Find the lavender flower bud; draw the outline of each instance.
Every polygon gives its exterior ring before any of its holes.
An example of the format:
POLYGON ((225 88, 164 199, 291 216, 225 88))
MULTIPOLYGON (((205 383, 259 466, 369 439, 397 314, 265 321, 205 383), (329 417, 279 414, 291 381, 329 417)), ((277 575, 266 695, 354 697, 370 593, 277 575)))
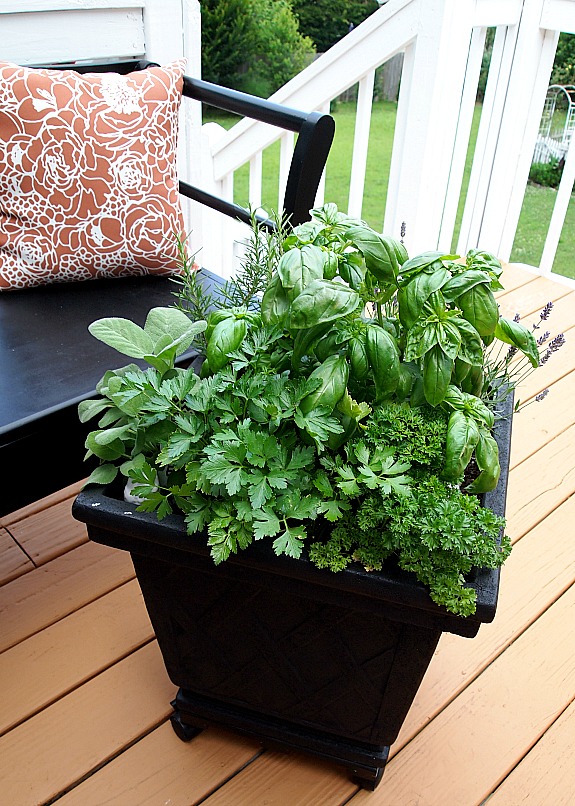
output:
POLYGON ((548 350, 551 352, 556 352, 559 348, 565 344, 565 338, 563 333, 559 333, 549 344, 548 350))
POLYGON ((537 340, 537 346, 541 346, 546 342, 550 335, 550 331, 546 331, 545 333, 540 336, 537 340))
POLYGON ((560 348, 565 342, 565 338, 563 333, 560 333, 550 342, 545 353, 542 357, 540 361, 540 366, 544 364, 549 360, 550 356, 560 348))
POLYGON ((549 393, 549 389, 547 388, 542 391, 542 392, 537 395, 536 394, 535 400, 538 402, 542 401, 549 393))
POLYGON ((553 308, 553 302, 550 301, 546 303, 546 304, 540 313, 540 320, 545 322, 548 318, 553 308))
POLYGON ((520 322, 520 318, 521 318, 519 313, 515 313, 514 318, 513 316, 513 321, 517 323, 520 322))

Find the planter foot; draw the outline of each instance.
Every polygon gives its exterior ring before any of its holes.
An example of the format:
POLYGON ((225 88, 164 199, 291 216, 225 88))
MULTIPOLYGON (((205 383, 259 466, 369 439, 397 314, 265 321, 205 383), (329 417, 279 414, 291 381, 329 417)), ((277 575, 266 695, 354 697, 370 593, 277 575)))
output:
POLYGON ((179 712, 175 711, 170 717, 170 721, 173 729, 179 739, 185 742, 191 741, 196 736, 203 730, 203 728, 184 723, 179 712))
MULTIPOLYGON (((382 766, 359 770, 353 769, 351 779, 351 780, 362 788, 373 792, 382 779, 385 767, 385 761, 382 766)), ((388 752, 390 748, 386 748, 388 752)))

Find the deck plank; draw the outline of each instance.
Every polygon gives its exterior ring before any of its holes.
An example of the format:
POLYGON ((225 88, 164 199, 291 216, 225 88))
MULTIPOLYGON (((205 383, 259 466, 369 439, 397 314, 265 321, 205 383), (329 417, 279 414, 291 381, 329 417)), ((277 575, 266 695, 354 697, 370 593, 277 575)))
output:
POLYGON ((541 806, 541 804, 553 804, 553 806, 569 806, 573 804, 575 789, 575 766, 573 759, 575 752, 575 701, 563 713, 505 780, 488 801, 489 806, 541 806))
POLYGON ((270 804, 297 806, 324 806, 328 804, 342 804, 357 791, 358 786, 350 781, 345 771, 334 766, 309 757, 294 753, 283 753, 267 752, 230 780, 224 789, 219 790, 205 801, 205 806, 264 806, 270 804))
POLYGON ((507 498, 506 515, 514 540, 518 539, 545 518, 545 516, 575 493, 575 466, 573 459, 575 452, 575 425, 572 425, 550 442, 511 471, 513 480, 511 484, 511 473, 507 498))
POLYGON ((512 263, 503 263, 503 271, 500 279, 504 288, 496 294, 498 297, 513 290, 527 285, 537 279, 538 275, 528 272, 518 264, 512 263))
POLYGON ((164 803, 173 806, 188 806, 220 786, 261 752, 259 745, 253 741, 211 728, 203 732, 187 744, 179 740, 168 723, 164 723, 57 801, 58 806, 116 806, 159 806, 164 803))
POLYGON ((63 554, 73 548, 87 542, 86 526, 73 518, 71 513, 72 499, 68 498, 46 509, 43 508, 36 512, 11 524, 10 531, 16 540, 20 543, 36 565, 41 565, 63 554))
POLYGON ((429 804, 480 804, 511 771, 516 764, 553 723, 573 699, 575 680, 575 636, 564 625, 573 625, 575 618, 575 585, 502 655, 495 661, 396 756, 388 764, 382 782, 373 794, 360 793, 350 800, 351 806, 406 803, 429 804))
POLYGON ((63 618, 134 577, 134 570, 128 553, 95 543, 89 542, 35 569, 30 561, 31 572, 0 588, 0 653, 63 618))
POLYGON ((512 428, 513 434, 510 465, 513 469, 564 432, 573 424, 573 400, 575 400, 575 370, 559 380, 551 386, 549 395, 542 401, 534 401, 520 410, 513 418, 512 428))
MULTIPOLYGON (((515 314, 519 314, 522 321, 528 316, 540 311, 544 304, 550 301, 555 303, 559 300, 572 294, 572 290, 567 286, 563 286, 543 277, 537 277, 528 283, 512 289, 497 293, 497 301, 500 307, 500 314, 508 318, 513 318, 515 314), (540 300, 544 300, 543 305, 540 300)), ((505 274, 502 282, 505 286, 505 274)))
POLYGON ((153 639, 153 632, 137 581, 133 580, 15 646, 0 655, 0 678, 5 702, 0 713, 0 734, 14 726, 143 645, 153 639), (26 698, 17 695, 22 691, 28 692, 26 698))
POLYGON ((10 533, 4 528, 0 527, 0 585, 4 585, 9 582, 21 576, 34 568, 33 563, 22 549, 14 540, 10 533))
MULTIPOLYGON (((164 721, 172 710, 170 704, 176 690, 169 680, 156 642, 152 642, 48 707, 0 738, 0 778, 4 803, 22 806, 38 806, 62 793, 164 721)), ((19 698, 24 702, 28 693, 22 689, 19 698)))
POLYGON ((0 526, 8 526, 21 520, 45 510, 49 509, 56 504, 67 500, 71 500, 78 493, 85 482, 85 478, 50 495, 36 501, 9 514, 0 517, 0 526))

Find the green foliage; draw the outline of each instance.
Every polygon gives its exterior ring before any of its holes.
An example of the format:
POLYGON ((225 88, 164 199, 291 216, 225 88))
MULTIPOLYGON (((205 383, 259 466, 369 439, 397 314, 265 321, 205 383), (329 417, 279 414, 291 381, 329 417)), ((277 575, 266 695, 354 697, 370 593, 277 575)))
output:
POLYGON ((254 0, 201 0, 201 39, 202 75, 205 80, 235 88, 240 80, 247 54, 253 52, 254 36, 253 17, 256 5, 254 0))
POLYGON ((391 555, 429 587, 436 601, 463 615, 473 611, 473 595, 461 581, 475 563, 496 567, 507 553, 496 546, 502 524, 460 488, 473 455, 480 473, 468 490, 476 493, 495 488, 499 473, 497 446, 492 436, 495 377, 484 386, 486 349, 495 341, 509 346, 537 364, 539 349, 531 330, 500 317, 492 295, 499 287, 500 263, 491 255, 474 249, 463 263, 454 256, 432 251, 409 259, 402 244, 327 205, 312 211, 312 220, 291 231, 265 235, 255 222, 248 257, 239 276, 211 298, 201 292, 201 271, 185 271, 175 308, 152 310, 144 329, 125 320, 105 319, 92 324, 90 332, 129 356, 146 360, 148 370, 131 365, 105 375, 97 388, 101 398, 80 404, 82 421, 98 417, 98 426, 87 438, 86 449, 102 461, 90 482, 109 482, 119 473, 132 481, 141 508, 162 517, 175 510, 182 512, 190 535, 205 531, 216 564, 260 539, 270 539, 275 552, 296 558, 324 524, 335 524, 331 539, 310 546, 313 561, 336 570, 355 560, 375 570, 391 555), (200 375, 175 365, 175 357, 195 341, 204 357, 200 375), (199 321, 192 323, 185 311, 188 304, 199 321))
POLYGON ((371 445, 383 444, 392 447, 396 457, 411 464, 427 468, 439 474, 444 462, 447 427, 447 415, 444 410, 423 406, 414 408, 404 403, 387 402, 376 408, 365 427, 364 440, 371 445))
POLYGON ((561 180, 563 169, 563 163, 556 158, 551 157, 549 163, 532 163, 529 174, 529 180, 539 185, 548 187, 557 188, 561 180))
POLYGON ((561 32, 559 38, 555 57, 553 70, 551 75, 550 84, 556 84, 567 85, 575 83, 575 35, 570 33, 561 32))
POLYGON ((379 10, 379 3, 375 0, 342 0, 338 3, 328 2, 328 0, 292 0, 293 10, 299 21, 299 30, 312 40, 318 52, 324 52, 375 11, 379 10))
POLYGON ((480 505, 477 498, 467 495, 432 475, 420 475, 412 485, 412 495, 372 494, 364 497, 353 511, 347 512, 334 528, 326 541, 312 543, 310 557, 318 567, 341 571, 353 561, 361 563, 367 570, 381 570, 386 559, 394 558, 400 568, 415 573, 418 579, 428 587, 432 599, 458 615, 465 616, 475 613, 475 591, 465 585, 465 577, 475 567, 499 567, 509 555, 511 548, 508 538, 504 537, 500 548, 496 542, 505 522, 480 505))
POLYGON ((289 0, 211 0, 201 0, 202 26, 202 76, 206 80, 266 97, 303 69, 314 53, 312 41, 300 34, 289 0))
MULTIPOLYGON (((489 510, 481 507, 477 498, 465 494, 457 487, 439 478, 447 441, 447 412, 424 407, 417 409, 390 403, 376 409, 368 424, 365 438, 353 439, 346 447, 347 456, 355 456, 368 445, 397 457, 401 470, 409 469, 407 488, 379 485, 377 490, 363 496, 352 486, 353 505, 339 521, 326 540, 314 542, 310 548, 310 557, 319 567, 339 571, 355 560, 369 570, 380 570, 385 560, 393 557, 401 568, 415 573, 420 581, 427 585, 433 600, 463 617, 475 611, 474 591, 465 587, 465 576, 475 566, 498 567, 508 557, 511 548, 507 537, 498 545, 504 522, 489 510)), ((348 471, 349 483, 353 485, 352 473, 348 471)))

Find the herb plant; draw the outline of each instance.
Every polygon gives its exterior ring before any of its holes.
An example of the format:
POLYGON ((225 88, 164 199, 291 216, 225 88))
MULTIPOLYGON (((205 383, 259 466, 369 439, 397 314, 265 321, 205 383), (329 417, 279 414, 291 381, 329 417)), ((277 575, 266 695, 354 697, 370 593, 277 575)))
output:
POLYGON ((254 224, 242 273, 213 297, 202 292, 200 273, 185 263, 175 306, 152 310, 143 329, 124 319, 101 319, 90 325, 91 334, 129 356, 146 361, 147 369, 134 364, 106 373, 98 386, 99 398, 79 404, 80 420, 100 419, 86 441, 87 452, 102 461, 87 481, 108 484, 119 475, 129 479, 142 509, 162 517, 175 510, 183 513, 189 535, 205 533, 216 564, 259 539, 271 539, 275 553, 298 558, 306 549, 313 563, 337 571, 356 561, 368 569, 380 569, 387 559, 416 574, 436 602, 463 616, 475 611, 474 591, 464 581, 473 566, 499 567, 511 551, 502 520, 479 505, 478 494, 495 488, 500 473, 497 444, 492 433, 500 398, 501 377, 485 359, 494 342, 516 349, 533 368, 540 364, 539 347, 531 329, 500 316, 493 292, 500 288, 501 264, 491 255, 473 249, 464 260, 436 251, 409 258, 402 243, 378 233, 329 204, 312 211, 312 220, 289 232, 266 233, 254 224), (203 359, 199 376, 191 367, 176 367, 176 358, 194 343, 203 359), (472 482, 464 481, 472 459, 477 471, 472 482))

